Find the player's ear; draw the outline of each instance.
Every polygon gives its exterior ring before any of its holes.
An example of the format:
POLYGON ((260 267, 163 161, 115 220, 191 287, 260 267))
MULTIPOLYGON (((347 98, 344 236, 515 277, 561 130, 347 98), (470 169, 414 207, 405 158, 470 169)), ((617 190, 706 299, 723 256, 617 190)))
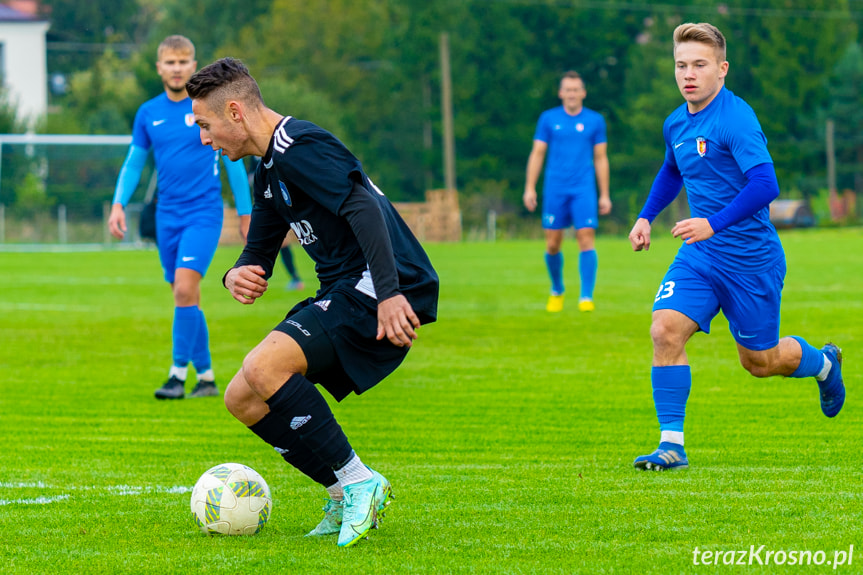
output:
POLYGON ((242 107, 239 102, 232 100, 227 103, 227 111, 226 109, 227 116, 230 120, 238 122, 243 119, 244 115, 242 107))

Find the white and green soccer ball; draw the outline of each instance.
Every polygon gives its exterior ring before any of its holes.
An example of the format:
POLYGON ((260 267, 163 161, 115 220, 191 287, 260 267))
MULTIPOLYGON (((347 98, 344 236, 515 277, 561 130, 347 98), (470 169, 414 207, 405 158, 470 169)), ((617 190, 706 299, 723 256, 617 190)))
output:
POLYGON ((272 502, 269 487, 263 478, 254 470, 247 466, 236 463, 223 463, 208 470, 199 478, 192 491, 190 506, 196 523, 205 534, 242 535, 252 535, 258 533, 267 522, 272 508, 272 502))

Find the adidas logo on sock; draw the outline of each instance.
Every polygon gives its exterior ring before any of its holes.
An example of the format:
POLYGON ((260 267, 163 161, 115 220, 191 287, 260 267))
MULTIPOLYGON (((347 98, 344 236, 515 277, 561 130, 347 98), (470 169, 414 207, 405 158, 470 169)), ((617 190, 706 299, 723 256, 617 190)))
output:
POLYGON ((315 306, 316 305, 322 309, 323 311, 327 311, 329 304, 330 306, 331 300, 323 300, 315 302, 315 306))
POLYGON ((282 448, 278 447, 274 447, 274 450, 281 455, 284 455, 290 452, 288 451, 290 450, 282 448))
POLYGON ((292 419, 290 423, 290 427, 292 430, 296 430, 302 426, 306 423, 312 418, 310 414, 306 416, 299 416, 292 419))

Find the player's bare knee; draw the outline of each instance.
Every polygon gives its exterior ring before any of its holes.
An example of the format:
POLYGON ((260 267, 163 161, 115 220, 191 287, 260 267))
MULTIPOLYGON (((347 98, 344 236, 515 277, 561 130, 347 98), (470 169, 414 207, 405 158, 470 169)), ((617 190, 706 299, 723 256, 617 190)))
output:
POLYGON ((251 351, 244 359, 241 372, 249 387, 258 395, 263 398, 267 398, 285 383, 295 373, 280 363, 275 367, 264 352, 263 354, 260 347, 251 351))
POLYGON ((655 349, 671 349, 679 346, 680 336, 668 323, 661 321, 655 321, 651 324, 650 331, 650 335, 655 349))
POLYGON ((228 385, 225 391, 223 398, 224 403, 227 409, 235 418, 240 419, 242 418, 243 408, 244 403, 243 398, 243 394, 238 392, 238 386, 246 384, 243 380, 242 374, 240 371, 232 380, 228 385))
POLYGON ((198 301, 198 291, 196 287, 175 284, 173 292, 175 305, 179 307, 184 307, 197 305, 198 301))

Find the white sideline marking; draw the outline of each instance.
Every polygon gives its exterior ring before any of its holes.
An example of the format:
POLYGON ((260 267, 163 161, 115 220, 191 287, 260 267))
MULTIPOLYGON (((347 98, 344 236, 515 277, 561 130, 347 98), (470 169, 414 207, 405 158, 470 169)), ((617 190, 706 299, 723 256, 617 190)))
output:
POLYGON ((72 312, 82 312, 89 313, 97 311, 97 308, 92 306, 82 306, 55 304, 23 303, 0 302, 0 310, 41 311, 72 312))
MULTIPOLYGON (((66 485, 61 487, 50 486, 40 481, 38 482, 0 482, 0 489, 48 489, 82 491, 96 491, 107 492, 113 495, 140 495, 154 493, 185 494, 192 491, 192 487, 186 486, 173 486, 169 487, 157 486, 134 486, 126 485, 104 486, 87 486, 75 487, 66 485)), ((57 496, 16 499, 12 500, 0 499, 0 506, 15 504, 50 504, 71 498, 70 494, 62 494, 57 496)))
POLYGON ((24 499, 10 500, 0 499, 0 506, 15 504, 48 504, 67 499, 71 496, 63 494, 65 495, 61 495, 52 497, 41 497, 30 499, 24 499))

